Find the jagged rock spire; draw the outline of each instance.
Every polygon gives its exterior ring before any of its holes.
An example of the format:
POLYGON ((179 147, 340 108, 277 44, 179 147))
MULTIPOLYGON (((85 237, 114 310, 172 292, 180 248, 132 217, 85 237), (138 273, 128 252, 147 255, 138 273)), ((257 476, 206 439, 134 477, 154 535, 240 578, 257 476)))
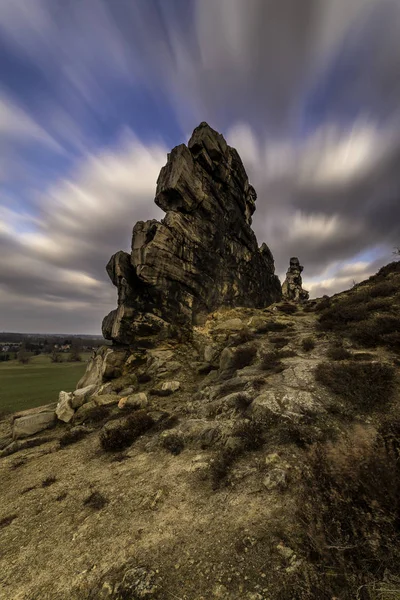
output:
POLYGON ((214 130, 206 123, 201 123, 194 131, 187 145, 181 144, 168 153, 167 163, 161 170, 157 183, 155 203, 167 213, 161 222, 154 220, 136 223, 133 230, 131 255, 120 251, 112 257, 107 267, 111 279, 118 289, 118 308, 103 320, 103 335, 114 342, 128 344, 157 335, 170 335, 173 330, 202 322, 208 313, 222 306, 264 307, 281 298, 281 288, 279 280, 275 274, 272 254, 264 243, 260 250, 250 224, 255 208, 256 192, 250 184, 243 164, 236 150, 228 146, 223 136, 214 130))
POLYGON ((309 296, 308 292, 302 288, 302 279, 301 274, 304 268, 300 263, 298 257, 292 257, 290 260, 290 265, 286 275, 286 278, 282 286, 282 292, 285 299, 297 302, 302 302, 308 300, 309 296))

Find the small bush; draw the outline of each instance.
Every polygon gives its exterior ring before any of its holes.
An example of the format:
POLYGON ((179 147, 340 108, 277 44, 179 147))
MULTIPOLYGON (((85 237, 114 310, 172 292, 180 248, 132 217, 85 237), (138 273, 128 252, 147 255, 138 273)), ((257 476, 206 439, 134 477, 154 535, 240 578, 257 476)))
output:
POLYGON ((108 502, 107 498, 104 495, 97 491, 91 493, 83 502, 84 505, 89 507, 95 510, 100 510, 105 507, 108 502))
POLYGON ((351 355, 352 360, 359 361, 370 361, 375 359, 376 358, 375 355, 367 352, 358 352, 351 355))
POLYGON ((83 428, 76 428, 70 431, 66 431, 61 437, 59 441, 60 447, 61 449, 67 446, 75 443, 81 440, 87 435, 88 431, 83 428))
POLYGON ((57 481, 56 477, 52 476, 50 476, 43 480, 42 484, 41 484, 43 488, 48 487, 52 485, 57 481))
POLYGON ((258 450, 264 443, 263 428, 261 424, 253 419, 250 420, 242 421, 235 426, 232 432, 232 435, 240 439, 242 451, 258 450))
POLYGON ((316 304, 315 309, 316 312, 321 312, 326 310, 331 307, 331 299, 327 296, 325 296, 316 304))
POLYGON ((131 445, 136 439, 150 429, 155 424, 153 419, 145 410, 139 410, 130 415, 124 422, 117 426, 104 428, 100 433, 100 444, 105 451, 120 451, 131 445))
POLYGON ((85 419, 85 423, 99 423, 107 419, 110 413, 110 408, 103 406, 96 406, 86 413, 85 419))
POLYGON ((316 380, 324 385, 334 393, 351 402, 360 409, 372 409, 377 405, 384 405, 391 399, 394 387, 395 370, 391 365, 379 363, 360 362, 358 363, 342 363, 338 364, 326 363, 320 363, 316 370, 316 380))
MULTIPOLYGON (((309 455, 309 463, 303 474, 303 487, 299 493, 297 519, 303 526, 303 541, 301 550, 316 577, 320 590, 319 594, 305 597, 373 600, 377 598, 390 598, 384 594, 376 593, 387 574, 398 576, 400 554, 398 541, 399 531, 398 517, 400 508, 400 472, 394 455, 387 452, 382 444, 364 448, 351 440, 339 447, 328 449, 319 445, 309 455)), ((390 588, 394 598, 398 596, 399 591, 394 583, 390 588)))
POLYGON ((234 399, 235 405, 235 409, 240 412, 245 412, 252 402, 252 397, 245 393, 238 392, 240 393, 237 393, 234 399))
POLYGON ((277 306, 280 312, 290 315, 296 313, 298 309, 297 305, 289 303, 290 302, 286 302, 277 306))
POLYGON ((395 294, 399 291, 399 286, 389 281, 382 281, 384 282, 378 283, 373 286, 368 290, 369 294, 372 298, 381 297, 386 297, 391 296, 395 294))
POLYGON ((336 361, 348 360, 352 358, 352 354, 341 345, 333 345, 328 349, 327 353, 327 357, 331 360, 336 361))
POLYGON ((239 452, 235 450, 231 449, 222 449, 216 456, 210 464, 209 471, 212 489, 215 490, 219 488, 225 480, 230 469, 239 456, 239 452))
POLYGON ((172 432, 162 438, 162 447, 175 456, 179 455, 183 451, 184 447, 184 442, 182 436, 172 432))
POLYGON ((247 346, 243 346, 236 349, 234 356, 234 362, 233 367, 235 370, 239 370, 243 368, 252 364, 257 354, 257 347, 254 345, 249 345, 247 346))
POLYGON ((65 499, 68 495, 68 493, 67 492, 63 492, 61 493, 56 497, 56 501, 61 501, 65 499))
POLYGON ((255 334, 253 333, 246 327, 237 333, 230 336, 229 341, 229 346, 234 347, 236 347, 242 345, 251 341, 255 339, 255 334))
POLYGON ((0 529, 4 528, 11 524, 18 516, 16 513, 9 515, 0 519, 0 529))
POLYGON ((278 349, 280 349, 287 345, 290 341, 289 339, 283 336, 277 336, 270 338, 270 342, 275 345, 278 349))
POLYGON ((261 358, 260 365, 260 369, 272 373, 278 373, 284 370, 284 367, 280 359, 280 355, 276 352, 266 352, 261 358))
POLYGON ((308 338, 304 338, 301 343, 303 350, 306 352, 312 351, 315 347, 315 342, 314 338, 310 337, 306 337, 308 338))

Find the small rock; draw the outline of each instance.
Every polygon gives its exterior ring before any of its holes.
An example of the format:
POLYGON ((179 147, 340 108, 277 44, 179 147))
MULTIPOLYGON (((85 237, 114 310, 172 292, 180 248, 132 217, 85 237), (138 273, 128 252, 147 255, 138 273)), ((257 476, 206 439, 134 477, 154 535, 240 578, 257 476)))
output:
POLYGON ((103 395, 96 395, 92 397, 92 402, 97 406, 109 406, 115 404, 117 404, 119 400, 119 396, 116 394, 105 394, 103 395))
POLYGON ((263 482, 264 487, 268 490, 281 489, 281 490, 287 487, 287 477, 286 473, 283 469, 273 468, 267 475, 264 479, 263 482))
POLYGON ((179 390, 181 386, 180 382, 176 381, 168 381, 162 383, 155 388, 152 389, 150 393, 153 395, 160 396, 168 396, 179 390))
POLYGON ((282 557, 288 560, 289 560, 294 556, 294 552, 290 547, 286 546, 282 543, 281 543, 276 546, 277 550, 282 557))
POLYGON ((76 409, 83 405, 86 401, 87 402, 89 397, 95 393, 96 389, 96 385, 92 384, 87 386, 83 388, 78 389, 73 392, 70 402, 72 408, 76 409))
POLYGON ((73 397, 73 393, 66 392, 62 390, 59 394, 59 401, 56 408, 55 412, 59 420, 67 423, 70 422, 74 415, 74 410, 71 403, 73 397))
POLYGON ((147 407, 149 403, 148 398, 146 393, 142 392, 141 393, 137 393, 121 399, 118 403, 118 408, 131 407, 129 408, 141 409, 147 407))
POLYGON ((244 323, 238 318, 232 318, 234 319, 229 319, 218 324, 217 325, 214 330, 217 331, 239 331, 243 329, 244 327, 244 323))
POLYGON ((129 396, 134 393, 134 389, 131 385, 131 387, 126 388, 119 392, 118 395, 121 397, 125 397, 129 396))

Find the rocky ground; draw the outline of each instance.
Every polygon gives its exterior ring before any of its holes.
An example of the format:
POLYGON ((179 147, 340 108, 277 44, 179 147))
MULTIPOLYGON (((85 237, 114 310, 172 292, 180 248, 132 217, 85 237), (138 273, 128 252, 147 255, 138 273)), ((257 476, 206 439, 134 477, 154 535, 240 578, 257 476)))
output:
MULTIPOLYGON (((307 486, 317 453, 327 449, 350 481, 349 466, 361 456, 377 455, 377 433, 387 413, 398 415, 397 351, 381 345, 366 349, 336 332, 321 329, 317 302, 299 306, 283 302, 263 310, 235 309, 213 313, 203 327, 197 327, 192 342, 180 343, 166 342, 147 352, 145 360, 133 360, 129 387, 118 391, 109 386, 88 406, 87 402, 76 409, 68 426, 60 422, 45 431, 11 442, 12 417, 0 422, 2 448, 0 462, 0 597, 11 600, 153 599, 205 600, 210 598, 260 600, 320 598, 400 598, 396 568, 365 567, 365 576, 354 567, 342 570, 343 548, 327 558, 320 547, 332 548, 337 542, 323 538, 327 530, 314 529, 303 509, 314 515, 313 495, 319 493, 317 487, 307 486), (355 396, 352 406, 344 392, 337 393, 318 370, 320 362, 348 368, 364 365, 367 378, 372 364, 389 370, 382 388, 386 404, 366 410, 355 396), (133 414, 147 422, 131 445, 118 437, 133 414), (332 361, 332 345, 351 356, 332 361), (370 595, 354 595, 362 585, 370 595)), ((380 541, 375 539, 375 554, 380 553, 380 541)), ((321 520, 327 506, 320 506, 321 520)), ((376 518, 368 507, 371 523, 376 518)), ((347 531, 348 546, 354 545, 347 531)))

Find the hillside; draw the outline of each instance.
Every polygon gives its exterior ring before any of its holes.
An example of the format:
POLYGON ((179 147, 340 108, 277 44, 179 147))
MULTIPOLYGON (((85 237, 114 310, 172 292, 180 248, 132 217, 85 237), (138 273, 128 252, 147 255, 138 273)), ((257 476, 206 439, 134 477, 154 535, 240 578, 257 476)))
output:
POLYGON ((394 598, 400 591, 398 564, 398 470, 396 461, 399 447, 398 346, 393 343, 395 328, 377 345, 353 340, 353 322, 361 323, 364 331, 390 319, 393 328, 400 296, 400 264, 394 262, 369 281, 328 301, 312 301, 301 307, 285 302, 263 309, 234 309, 215 312, 195 333, 193 344, 166 342, 150 352, 147 362, 136 368, 138 383, 133 387, 147 397, 141 408, 109 406, 90 410, 82 425, 72 427, 69 439, 62 424, 33 439, 38 445, 3 457, 0 464, 3 495, 1 517, 2 583, 6 598, 46 599, 121 598, 247 598, 251 599, 334 598, 394 598), (121 432, 146 414, 153 419, 132 445, 115 435, 107 447, 102 436, 106 421, 121 432), (181 387, 169 396, 155 395, 160 382, 179 381, 181 387), (206 348, 208 360, 215 350, 215 369, 207 373, 201 349, 206 348))

